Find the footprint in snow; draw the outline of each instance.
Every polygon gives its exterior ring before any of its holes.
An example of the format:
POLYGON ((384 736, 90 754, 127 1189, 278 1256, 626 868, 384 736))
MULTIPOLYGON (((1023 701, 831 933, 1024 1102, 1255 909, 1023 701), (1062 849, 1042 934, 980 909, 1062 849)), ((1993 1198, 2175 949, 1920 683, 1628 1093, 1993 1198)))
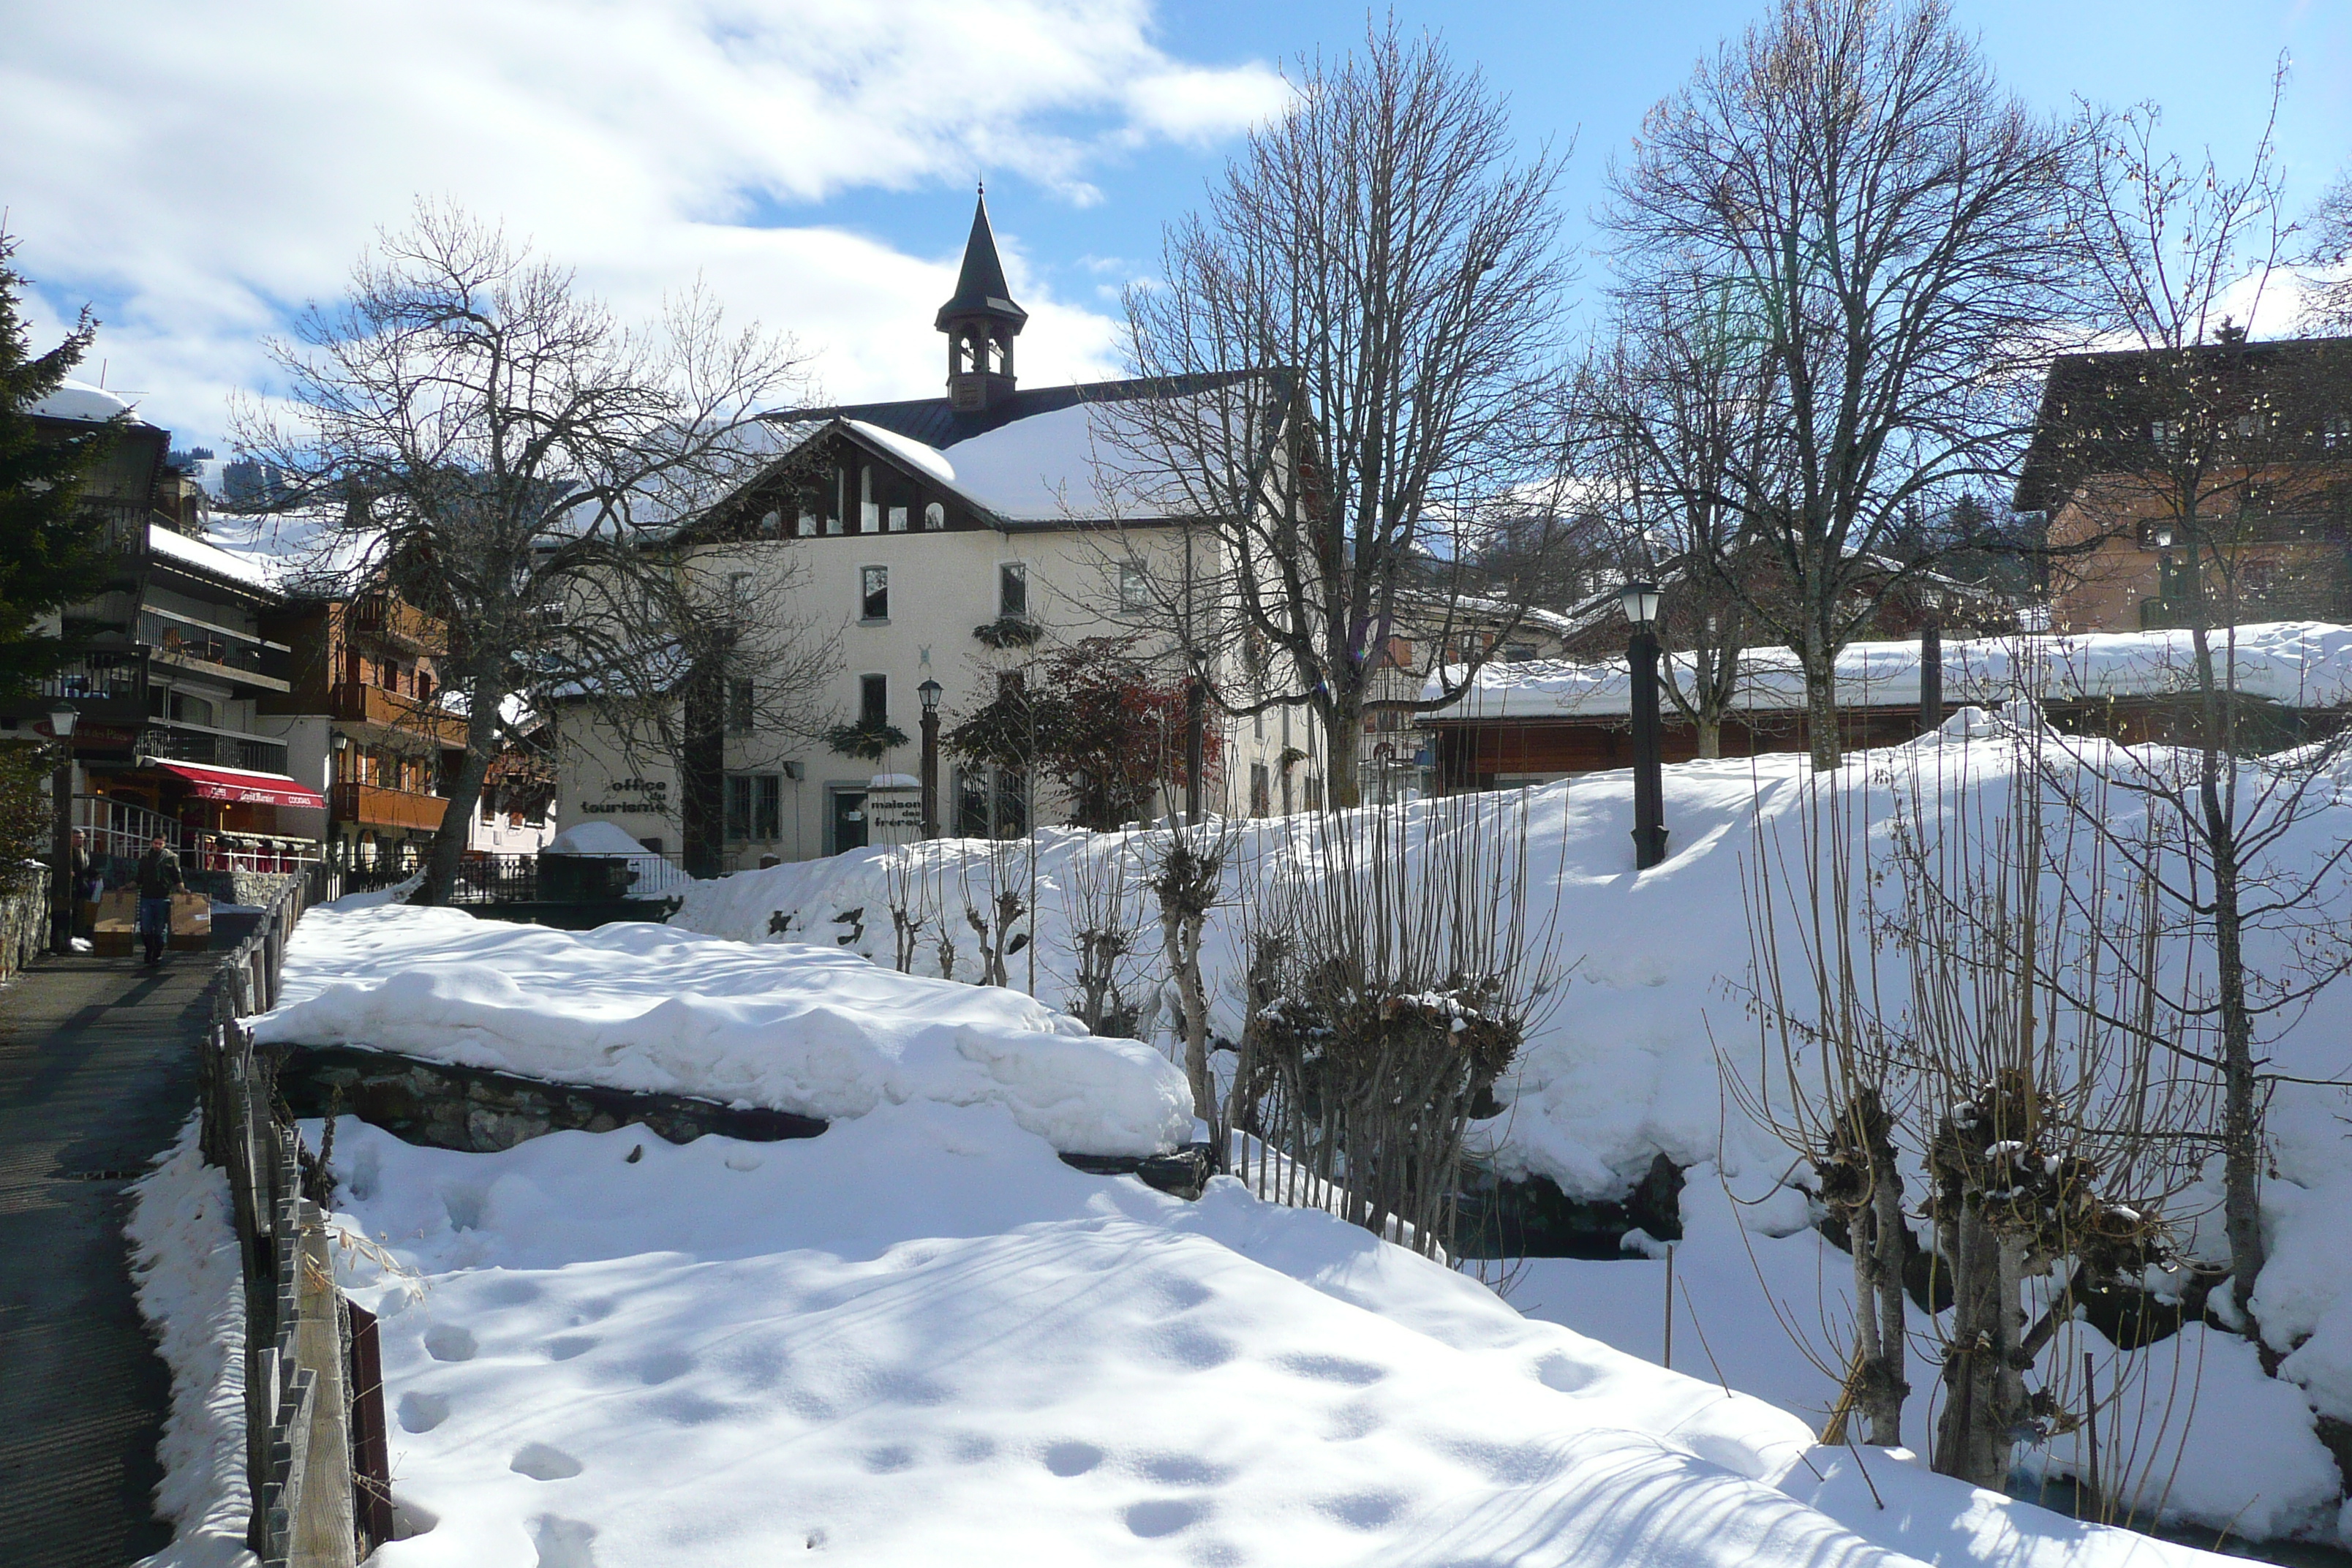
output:
POLYGON ((445 1394, 423 1392, 411 1392, 402 1395, 397 1407, 397 1418, 402 1429, 412 1434, 422 1434, 433 1430, 447 1418, 451 1404, 445 1394))
POLYGON ((1074 1441, 1053 1444, 1045 1452, 1044 1460, 1050 1472, 1057 1477, 1069 1478, 1087 1473, 1099 1466, 1105 1458, 1103 1450, 1090 1444, 1074 1441))
POLYGON ((579 1460, 563 1451, 547 1444, 533 1442, 523 1445, 511 1458, 509 1468, 516 1472, 541 1481, 567 1479, 580 1475, 584 1468, 579 1460))
POLYGON ((427 1353, 434 1359, 444 1362, 461 1362, 472 1359, 478 1352, 478 1343, 474 1335, 462 1326, 451 1324, 436 1324, 425 1331, 423 1342, 427 1353))

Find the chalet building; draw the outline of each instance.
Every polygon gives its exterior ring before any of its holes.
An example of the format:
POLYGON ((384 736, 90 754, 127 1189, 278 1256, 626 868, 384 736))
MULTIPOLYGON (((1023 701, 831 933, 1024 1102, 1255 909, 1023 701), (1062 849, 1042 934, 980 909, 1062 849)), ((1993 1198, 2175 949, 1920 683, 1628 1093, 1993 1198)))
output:
MULTIPOLYGON (((461 762, 467 727, 437 683, 436 658, 446 648, 446 626, 386 590, 358 585, 322 566, 320 546, 306 519, 264 513, 217 516, 207 537, 274 585, 275 595, 259 618, 267 635, 290 649, 288 687, 258 700, 256 725, 285 748, 287 771, 327 802, 326 855, 341 868, 404 872, 417 868, 441 826, 446 805, 442 782, 461 762)), ((551 836, 552 769, 520 753, 495 762, 467 841, 473 854, 530 855, 551 836)))
MULTIPOLYGON (((751 666, 725 671, 725 735, 678 761, 635 752, 601 726, 584 702, 561 711, 560 827, 605 821, 704 874, 839 853, 871 842, 877 778, 898 817, 919 763, 920 687, 936 681, 945 726, 991 701, 1007 681, 1033 681, 1051 651, 1093 637, 1133 638, 1139 655, 1168 653, 1167 605, 1185 605, 1215 543, 1120 494, 1102 466, 1107 424, 1132 401, 1201 395, 1244 383, 1252 371, 1182 380, 1022 387, 1014 372, 1015 346, 1028 315, 1010 296, 983 202, 977 205, 955 291, 934 320, 948 346, 945 396, 782 411, 769 416, 777 451, 760 477, 689 525, 683 540, 716 569, 759 580, 788 559, 794 576, 785 614, 810 626, 838 627, 838 668, 818 706, 841 724, 904 736, 877 760, 835 752, 822 738, 764 729, 766 670, 751 666)), ((1233 814, 1321 804, 1321 743, 1303 710, 1219 725, 1221 777, 1206 794, 1210 809, 1233 814)), ((941 827, 951 836, 1013 837, 1065 815, 1045 783, 941 759, 941 827)))
POLYGON ((262 707, 290 691, 294 650, 263 623, 279 598, 266 573, 205 541, 205 495, 169 462, 170 433, 137 418, 121 397, 70 381, 31 408, 37 427, 62 436, 94 424, 117 420, 117 441, 85 490, 86 504, 103 518, 112 573, 94 599, 67 607, 52 626, 78 653, 27 701, 0 712, 0 732, 49 734, 49 711, 62 702, 75 708, 74 817, 100 854, 131 855, 157 832, 186 850, 204 835, 209 868, 278 870, 317 858, 327 826, 323 794, 289 775, 286 743, 258 722, 262 707))
POLYGON ((2210 622, 2342 621, 2352 616, 2352 338, 2253 342, 2227 331, 2219 342, 2179 352, 2138 351, 2061 356, 2053 365, 2014 500, 2019 510, 2045 513, 2052 562, 2052 629, 2072 631, 2135 631, 2183 626, 2199 602, 2210 622))

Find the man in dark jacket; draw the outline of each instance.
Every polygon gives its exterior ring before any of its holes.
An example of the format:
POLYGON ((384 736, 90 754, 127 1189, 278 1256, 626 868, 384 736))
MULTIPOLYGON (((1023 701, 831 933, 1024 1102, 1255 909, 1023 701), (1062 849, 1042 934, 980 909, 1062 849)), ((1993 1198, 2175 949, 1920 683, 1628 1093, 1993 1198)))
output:
POLYGON ((150 964, 159 963, 169 937, 172 897, 185 889, 180 863, 162 835, 157 835, 137 864, 136 879, 139 904, 138 926, 145 945, 145 962, 150 964))

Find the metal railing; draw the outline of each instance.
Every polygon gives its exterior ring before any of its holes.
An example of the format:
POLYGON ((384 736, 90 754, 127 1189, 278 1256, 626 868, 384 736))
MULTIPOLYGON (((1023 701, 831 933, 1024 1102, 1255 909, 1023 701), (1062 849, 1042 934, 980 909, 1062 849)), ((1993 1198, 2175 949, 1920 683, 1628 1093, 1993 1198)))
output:
POLYGON ((323 1161, 306 1151, 276 1091, 276 1058, 256 1047, 245 1019, 275 1005, 292 928, 309 904, 331 890, 325 867, 281 889, 253 932, 221 962, 199 1073, 202 1152, 227 1175, 245 1288, 247 1464, 253 1506, 247 1542, 267 1568, 300 1561, 348 1568, 392 1533, 388 1477, 357 1471, 352 1455, 384 1453, 382 1431, 353 1432, 382 1419, 381 1387, 362 1384, 352 1373, 374 1359, 347 1348, 368 1338, 373 1322, 344 1303, 333 1279, 322 1211, 329 1195, 323 1161))
POLYGON ((151 720, 142 740, 142 749, 158 759, 282 774, 287 773, 289 752, 285 743, 230 731, 221 731, 151 720))
POLYGON ((72 798, 72 826, 85 835, 85 847, 93 858, 133 863, 159 835, 182 859, 183 870, 224 870, 265 873, 306 873, 320 860, 321 847, 316 840, 255 835, 211 835, 200 858, 183 825, 173 817, 133 804, 99 795, 77 795, 72 798))

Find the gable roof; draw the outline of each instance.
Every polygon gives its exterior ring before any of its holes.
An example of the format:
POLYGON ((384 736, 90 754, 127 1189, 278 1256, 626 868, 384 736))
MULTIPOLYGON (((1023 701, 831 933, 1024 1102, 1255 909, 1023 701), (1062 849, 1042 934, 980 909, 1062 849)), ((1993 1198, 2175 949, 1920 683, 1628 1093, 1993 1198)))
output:
POLYGON ((1110 403, 1151 398, 1172 398, 1217 390, 1265 373, 1244 370, 1113 381, 1017 390, 983 409, 958 411, 947 396, 773 411, 762 417, 780 423, 797 423, 841 417, 861 420, 941 450, 1013 423, 1087 403, 1110 403))
MULTIPOLYGON (((2151 421, 2181 417, 2184 397, 2269 407, 2278 426, 2265 440, 2264 457, 2283 457, 2294 438, 2317 437, 2325 426, 2352 418, 2352 336, 2206 343, 2180 350, 2141 349, 2058 355, 2052 363, 2013 500, 2019 511, 2056 508, 2087 473, 2125 471, 2161 464, 2147 429, 2151 421)), ((2330 453, 2322 440, 2311 455, 2342 457, 2341 447, 2330 453)))
POLYGON ((1127 468, 1120 460, 1120 440, 1098 427, 1098 409, 1122 403, 1202 395, 1265 376, 1281 396, 1283 373, 1239 371, 1087 384, 1018 392, 984 410, 957 411, 947 397, 782 411, 763 416, 792 433, 779 444, 792 449, 825 429, 839 428, 868 448, 959 494, 999 527, 1034 529, 1117 517, 1141 522, 1150 503, 1118 492, 1127 468))

